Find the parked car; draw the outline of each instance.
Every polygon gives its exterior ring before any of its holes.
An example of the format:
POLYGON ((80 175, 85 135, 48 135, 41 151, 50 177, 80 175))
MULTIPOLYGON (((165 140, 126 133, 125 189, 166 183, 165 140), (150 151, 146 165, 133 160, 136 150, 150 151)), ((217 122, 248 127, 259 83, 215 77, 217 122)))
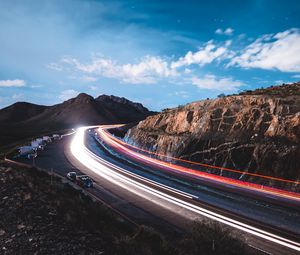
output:
POLYGON ((35 141, 31 141, 31 147, 36 150, 44 150, 44 145, 42 144, 38 141, 34 140, 35 141))
POLYGON ((67 174, 67 178, 73 182, 76 182, 77 173, 75 172, 68 172, 67 174))
POLYGON ((77 176, 76 179, 76 183, 80 186, 84 188, 92 188, 93 186, 93 182, 91 178, 86 175, 79 175, 81 176, 77 176))
POLYGON ((37 153, 35 152, 27 152, 29 153, 24 153, 19 155, 18 157, 21 158, 32 159, 37 157, 37 153))
POLYGON ((67 178, 71 181, 76 183, 78 185, 84 188, 89 188, 93 187, 93 182, 91 178, 89 176, 85 175, 77 175, 77 173, 75 172, 68 172, 67 174, 67 178))

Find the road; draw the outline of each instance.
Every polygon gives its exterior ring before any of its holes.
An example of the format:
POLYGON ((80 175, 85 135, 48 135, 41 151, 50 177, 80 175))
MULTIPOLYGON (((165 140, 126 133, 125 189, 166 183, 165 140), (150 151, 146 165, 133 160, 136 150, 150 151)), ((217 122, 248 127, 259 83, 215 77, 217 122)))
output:
POLYGON ((249 245, 272 254, 296 254, 300 249, 298 241, 299 227, 299 211, 293 209, 265 203, 254 199, 241 197, 226 191, 222 191, 202 185, 188 185, 181 183, 173 176, 151 166, 139 164, 130 160, 119 151, 114 151, 105 144, 101 136, 94 137, 93 132, 89 133, 84 129, 79 129, 74 136, 67 137, 48 148, 47 156, 37 158, 36 164, 45 168, 52 167, 62 175, 75 168, 90 175, 97 183, 93 192, 118 210, 132 218, 137 222, 147 224, 162 229, 169 235, 174 235, 182 229, 190 229, 193 220, 207 218, 218 221, 230 227, 235 234, 244 237, 249 245), (60 153, 64 150, 66 154, 60 153))

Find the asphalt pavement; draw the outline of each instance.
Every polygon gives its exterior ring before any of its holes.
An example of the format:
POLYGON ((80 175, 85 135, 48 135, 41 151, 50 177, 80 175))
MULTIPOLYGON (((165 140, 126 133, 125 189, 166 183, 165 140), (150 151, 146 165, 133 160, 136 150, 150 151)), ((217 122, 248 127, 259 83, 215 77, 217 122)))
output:
MULTIPOLYGON (((191 228, 194 220, 203 218, 188 212, 183 212, 184 210, 177 207, 171 208, 164 207, 156 201, 152 201, 136 195, 131 191, 123 189, 94 174, 71 155, 70 150, 70 141, 74 136, 70 135, 47 145, 44 151, 39 152, 39 156, 34 161, 28 160, 21 160, 22 162, 34 164, 39 167, 64 175, 71 171, 75 171, 79 173, 87 173, 92 177, 95 182, 94 188, 90 190, 93 194, 138 224, 143 224, 151 226, 172 238, 191 228), (180 214, 179 210, 183 211, 180 214)), ((299 230, 298 226, 299 212, 292 210, 286 218, 286 208, 279 208, 272 205, 267 205, 263 204, 247 200, 248 204, 244 201, 236 200, 232 203, 236 197, 231 195, 220 194, 219 191, 210 190, 207 187, 200 189, 201 198, 205 198, 216 203, 221 203, 226 210, 233 208, 233 211, 238 210, 253 214, 253 210, 261 211, 258 217, 266 217, 265 212, 270 209, 274 211, 271 218, 278 221, 282 220, 281 226, 285 228, 290 224, 297 230, 299 230)), ((146 168, 140 168, 131 163, 127 162, 122 158, 119 158, 105 150, 92 136, 87 136, 87 142, 89 149, 117 165, 125 166, 135 172, 143 172, 151 175, 151 171, 144 171, 146 168)), ((278 246, 274 246, 271 242, 263 241, 245 234, 248 244, 263 251, 266 251, 272 254, 297 254, 292 251, 278 246)), ((160 178, 169 184, 171 180, 157 175, 154 178, 160 178)), ((209 206, 205 201, 202 205, 209 206)), ((189 190, 186 186, 185 190, 189 190)), ((176 183, 177 187, 180 184, 176 183)))

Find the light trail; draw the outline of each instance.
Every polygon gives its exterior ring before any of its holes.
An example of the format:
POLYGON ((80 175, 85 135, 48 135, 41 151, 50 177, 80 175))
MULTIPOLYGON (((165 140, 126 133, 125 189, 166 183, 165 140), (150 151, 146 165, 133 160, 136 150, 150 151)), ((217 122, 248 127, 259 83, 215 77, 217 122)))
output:
POLYGON ((89 169, 98 175, 115 184, 123 188, 132 192, 137 195, 150 200, 155 203, 165 206, 160 202, 169 203, 186 209, 197 214, 202 215, 235 228, 289 248, 300 252, 300 243, 288 239, 258 228, 252 226, 206 209, 184 200, 192 199, 192 195, 173 189, 130 172, 107 161, 96 155, 87 149, 84 144, 84 140, 85 130, 91 127, 78 128, 70 147, 73 156, 89 169), (156 198, 154 201, 152 197, 156 198))
POLYGON ((115 128, 121 125, 99 126, 98 131, 99 137, 110 146, 121 153, 138 160, 152 164, 157 166, 162 167, 166 170, 174 172, 181 174, 184 174, 212 181, 217 182, 222 185, 226 184, 231 186, 262 193, 293 200, 300 201, 300 194, 293 192, 262 185, 252 183, 245 181, 237 180, 227 177, 220 176, 192 169, 162 161, 157 159, 151 158, 145 155, 139 153, 126 147, 127 144, 121 141, 110 134, 106 129, 115 128))
MULTIPOLYGON (((244 171, 229 168, 216 166, 188 160, 171 156, 166 155, 143 149, 133 145, 125 142, 115 137, 111 136, 110 138, 115 141, 127 147, 129 147, 135 150, 143 152, 163 158, 169 159, 194 165, 196 165, 212 169, 216 169, 221 171, 225 171, 229 172, 236 173, 243 175, 252 176, 266 179, 271 180, 279 181, 285 183, 289 183, 297 185, 300 185, 300 182, 298 181, 285 179, 271 176, 264 175, 256 173, 251 173, 244 171)), ((117 125, 115 126, 110 126, 108 129, 105 125, 105 128, 101 127, 99 128, 101 129, 109 135, 111 135, 105 130, 113 128, 121 127, 123 125, 117 125)))

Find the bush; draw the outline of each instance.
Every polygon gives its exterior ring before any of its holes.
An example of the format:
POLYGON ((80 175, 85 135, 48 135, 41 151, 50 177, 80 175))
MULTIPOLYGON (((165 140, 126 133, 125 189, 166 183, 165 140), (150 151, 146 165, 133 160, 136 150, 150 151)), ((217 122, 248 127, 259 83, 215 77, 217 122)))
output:
POLYGON ((145 226, 141 226, 135 235, 131 237, 127 236, 118 240, 117 243, 118 250, 117 254, 128 255, 139 255, 141 254, 146 255, 150 255, 165 254, 163 255, 173 254, 172 249, 169 243, 164 240, 160 234, 153 229, 149 227, 145 226))
POLYGON ((180 249, 178 253, 183 255, 187 254, 192 255, 197 255, 201 254, 210 255, 237 255, 246 253, 244 243, 233 237, 232 237, 228 229, 224 229, 219 223, 214 223, 210 224, 207 222, 197 222, 194 226, 190 235, 183 240, 180 245, 180 249))

